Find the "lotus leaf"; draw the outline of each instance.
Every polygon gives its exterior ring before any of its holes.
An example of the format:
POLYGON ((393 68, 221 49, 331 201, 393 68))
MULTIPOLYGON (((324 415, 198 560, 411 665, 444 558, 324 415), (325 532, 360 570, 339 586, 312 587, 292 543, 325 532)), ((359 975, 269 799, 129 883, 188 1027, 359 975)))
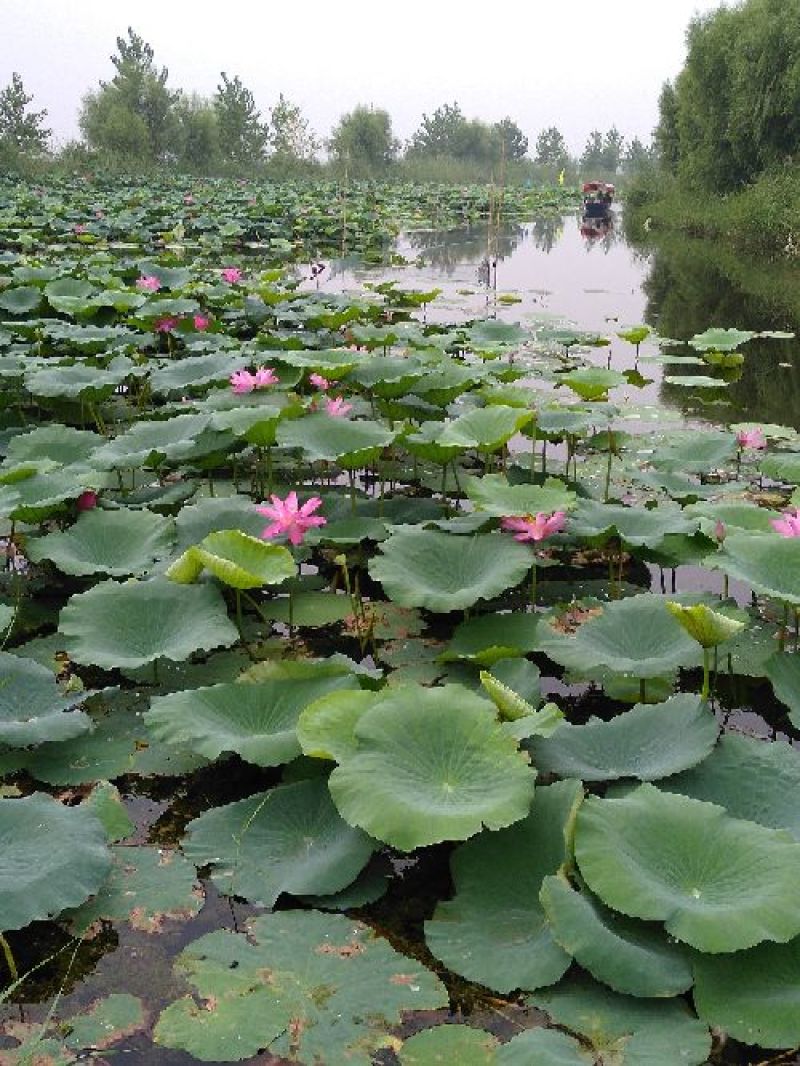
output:
POLYGON ((287 623, 291 620, 292 624, 299 627, 318 627, 332 625, 354 615, 353 600, 345 594, 338 595, 327 591, 308 590, 310 591, 292 592, 291 598, 281 597, 268 601, 261 610, 265 618, 287 623))
POLYGON ((497 1066, 594 1066, 595 1060, 593 1055, 585 1050, 576 1040, 559 1030, 538 1027, 526 1030, 499 1047, 495 1059, 497 1066))
POLYGON ((198 545, 188 548, 166 571, 166 577, 181 584, 190 584, 196 582, 204 569, 208 570, 221 582, 236 589, 250 589, 269 584, 279 584, 296 575, 296 565, 291 552, 285 547, 267 543, 237 530, 220 530, 208 534, 198 545))
POLYGON ((355 736, 355 725, 363 715, 376 701, 376 694, 366 691, 330 692, 316 699, 303 709, 297 723, 297 738, 304 754, 316 758, 341 762, 358 751, 358 746, 355 736))
POLYGON ((583 725, 563 724, 554 737, 534 740, 531 746, 533 761, 540 771, 581 778, 587 781, 601 781, 629 777, 650 781, 676 774, 706 759, 714 747, 719 728, 714 716, 700 697, 690 694, 679 694, 658 705, 639 704, 607 721, 592 717, 583 725))
POLYGON ((538 788, 529 813, 522 821, 497 833, 483 833, 457 849, 450 860, 456 896, 450 901, 439 903, 432 919, 424 923, 427 946, 449 969, 500 992, 508 992, 516 988, 531 989, 556 982, 570 966, 570 956, 554 942, 538 898, 544 877, 555 873, 569 857, 569 838, 574 817, 583 795, 580 782, 566 781, 538 788))
POLYGON ((584 401, 601 400, 606 399, 608 390, 628 383, 625 375, 613 370, 597 367, 586 367, 559 376, 557 381, 566 385, 584 401))
POLYGON ((74 595, 61 612, 59 630, 64 634, 69 653, 75 661, 108 669, 118 667, 138 667, 163 657, 179 661, 187 658, 194 652, 233 644, 238 638, 236 627, 229 621, 224 602, 218 590, 210 585, 182 586, 161 578, 143 582, 131 581, 121 584, 111 580, 99 583, 88 591, 74 595))
POLYGON ((716 350, 721 351, 732 351, 759 334, 733 328, 724 328, 714 327, 706 330, 702 333, 694 335, 689 341, 690 346, 700 351, 716 350))
POLYGON ((73 315, 88 311, 91 307, 90 297, 95 293, 94 287, 88 282, 70 278, 60 278, 48 283, 44 289, 45 296, 53 309, 62 313, 73 315))
POLYGON ((19 747, 71 739, 87 732, 91 727, 90 718, 78 708, 87 699, 87 693, 81 691, 65 694, 58 684, 52 671, 33 661, 0 651, 0 744, 12 747, 19 747))
POLYGON ((45 425, 15 436, 9 442, 3 467, 13 464, 49 460, 62 465, 69 465, 86 462, 96 448, 104 442, 104 438, 95 433, 62 425, 45 425))
POLYGON ((237 529, 250 536, 258 537, 264 528, 264 519, 256 510, 250 498, 238 495, 229 497, 203 498, 182 508, 175 521, 178 539, 176 548, 181 552, 201 541, 209 533, 221 530, 237 529))
POLYGON ((403 686, 377 701, 360 719, 354 730, 359 749, 333 772, 329 781, 332 797, 344 819, 404 851, 446 839, 464 839, 480 831, 482 825, 496 830, 525 817, 531 802, 535 777, 512 739, 497 725, 492 704, 457 684, 431 689, 403 686))
POLYGON ((33 921, 56 916, 67 908, 81 903, 100 888, 109 872, 111 858, 102 824, 93 812, 84 806, 67 807, 40 792, 20 799, 0 799, 0 847, 4 858, 0 872, 0 931, 21 929, 33 921))
POLYGON ((457 627, 449 644, 441 656, 442 661, 465 659, 489 667, 502 659, 519 657, 536 649, 536 640, 538 617, 530 614, 510 613, 481 615, 463 622, 457 627))
POLYGON ((12 483, 0 484, 0 516, 32 524, 41 522, 55 513, 64 510, 65 502, 77 500, 84 490, 92 484, 93 476, 82 473, 78 467, 50 472, 38 472, 31 470, 27 476, 21 476, 12 483))
POLYGON ((438 1025, 424 1030, 406 1040, 398 1054, 401 1066, 436 1066, 447 1063, 456 1063, 460 1066, 495 1066, 498 1041, 491 1033, 465 1024, 454 1024, 438 1025))
POLYGON ((136 829, 128 814, 119 791, 114 785, 107 781, 100 781, 92 790, 85 801, 87 805, 97 816, 102 823, 109 841, 113 843, 124 839, 132 834, 136 829))
MULTIPOLYGON (((141 421, 97 450, 92 459, 93 464, 102 469, 134 468, 143 465, 158 465, 165 460, 178 461, 191 456, 196 449, 197 443, 204 435, 208 438, 211 416, 203 414, 183 414, 161 421, 141 421)), ((212 440, 224 439, 224 434, 212 434, 212 440)))
POLYGON ((64 917, 76 935, 83 935, 98 921, 128 922, 135 930, 159 935, 167 921, 185 921, 195 916, 202 908, 204 897, 193 865, 177 851, 149 846, 118 846, 111 849, 113 860, 110 876, 95 895, 81 906, 67 912, 64 917))
POLYGON ((761 460, 760 469, 763 475, 777 481, 786 482, 800 486, 800 452, 788 452, 775 452, 766 456, 761 460))
POLYGON ((736 442, 733 434, 726 432, 710 430, 701 431, 685 431, 656 450, 652 457, 654 465, 683 473, 703 473, 724 465, 733 458, 736 450, 736 442))
POLYGON ((724 1031, 735 1039, 768 1048, 795 1047, 800 1043, 800 937, 787 944, 766 943, 731 956, 698 955, 694 965, 696 982, 694 997, 696 1008, 703 1021, 724 1031))
POLYGON ((691 1014, 683 1001, 678 999, 655 1002, 619 994, 586 979, 579 978, 536 993, 528 998, 528 1003, 544 1011, 558 1024, 584 1037, 601 1058, 622 1066, 661 1066, 666 1063, 680 1062, 684 1066, 699 1066, 706 1063, 711 1047, 711 1036, 706 1026, 691 1014))
POLYGON ((442 447, 456 445, 463 449, 476 449, 487 452, 496 451, 505 445, 514 434, 518 432, 533 419, 533 412, 520 410, 519 408, 494 405, 488 407, 475 409, 447 423, 441 428, 438 443, 442 447))
POLYGON ((540 710, 536 710, 532 705, 514 690, 504 684, 487 671, 480 671, 481 685, 497 708, 499 714, 506 724, 506 731, 518 740, 536 736, 548 737, 557 730, 563 719, 563 713, 557 705, 551 702, 546 703, 540 710))
POLYGON ((800 538, 784 538, 775 534, 732 534, 726 538, 721 550, 705 564, 720 569, 731 577, 745 582, 759 592, 795 606, 800 606, 800 538))
POLYGON ((800 728, 800 656, 781 653, 772 656, 766 660, 763 671, 771 683, 776 697, 789 708, 788 718, 796 728, 800 728))
POLYGON ((354 1066, 369 1066, 374 1052, 385 1045, 389 1029, 401 1021, 401 1011, 432 1009, 448 1004, 446 990, 436 977, 415 961, 399 954, 363 924, 343 916, 285 910, 250 922, 245 935, 219 930, 191 943, 179 957, 176 970, 196 988, 202 1007, 190 995, 171 1004, 161 1015, 154 1032, 157 1044, 183 1049, 202 1061, 232 1061, 250 1057, 262 1049, 279 1056, 294 1055, 302 1062, 346 1061, 354 1066))
POLYGON ((42 300, 42 293, 38 288, 31 286, 12 286, 0 292, 0 308, 14 315, 27 315, 38 307, 42 300))
POLYGON ((635 547, 646 546, 651 549, 659 546, 667 535, 689 533, 696 529, 696 522, 689 520, 679 508, 662 505, 652 510, 604 504, 595 501, 587 500, 582 502, 571 517, 570 532, 578 537, 606 540, 616 535, 625 543, 635 547))
POLYGON ((587 892, 576 891, 564 877, 548 876, 543 881, 540 896, 552 934, 558 944, 595 978, 618 992, 639 997, 667 997, 681 994, 691 987, 693 980, 689 954, 683 947, 669 940, 661 928, 625 918, 604 907, 587 892))
POLYGON ((33 562, 51 561, 64 573, 82 576, 101 573, 113 576, 141 575, 153 566, 154 562, 169 553, 174 537, 173 521, 143 509, 138 511, 128 510, 110 511, 95 509, 82 515, 70 529, 27 541, 26 553, 33 562))
POLYGON ((188 824, 184 848, 185 855, 199 865, 212 864, 212 878, 222 892, 243 897, 271 908, 284 891, 294 895, 335 893, 349 885, 366 864, 376 845, 367 835, 341 819, 331 801, 326 780, 317 778, 297 781, 222 807, 213 808, 188 824))
POLYGON ((147 1019, 141 1000, 129 993, 113 993, 104 999, 95 1002, 87 1012, 70 1018, 64 1024, 70 1030, 65 1040, 67 1046, 77 1051, 82 1049, 103 1050, 147 1026, 147 1019))
POLYGON ((498 517, 513 516, 569 510, 575 505, 575 493, 569 490, 563 482, 555 478, 547 478, 542 485, 510 484, 507 478, 501 475, 487 475, 481 478, 468 478, 465 483, 465 491, 478 509, 498 517))
POLYGON ((412 527, 400 529, 379 546, 381 554, 370 561, 369 572, 373 579, 380 581, 388 597, 403 607, 425 607, 433 611, 446 612, 470 607, 480 599, 488 599, 518 584, 528 574, 532 561, 531 553, 525 546, 500 533, 468 537, 460 537, 438 531, 412 527))
POLYGON ((305 707, 326 693, 346 689, 359 689, 354 675, 344 675, 303 680, 277 680, 246 684, 225 683, 197 689, 186 689, 153 699, 150 710, 145 717, 149 732, 155 739, 177 747, 184 747, 210 760, 216 759, 225 753, 235 752, 248 762, 261 766, 274 766, 291 761, 302 752, 296 731, 299 716, 305 707))
POLYGON ((676 792, 725 807, 730 815, 776 829, 786 829, 800 843, 800 810, 796 801, 800 788, 800 754, 794 746, 781 741, 768 742, 752 737, 729 734, 723 736, 708 758, 690 770, 661 782, 658 787, 672 792, 676 792))
POLYGON ((394 431, 374 421, 356 420, 330 416, 322 412, 317 412, 300 419, 283 421, 278 427, 277 438, 279 445, 290 448, 299 448, 308 461, 335 461, 345 469, 355 469, 377 459, 383 449, 392 443, 396 435, 394 431))
POLYGON ((670 672, 677 667, 697 664, 700 652, 696 644, 670 616, 664 608, 664 598, 649 594, 643 594, 607 604, 600 613, 592 615, 571 634, 557 620, 539 624, 539 649, 556 662, 587 675, 596 670, 604 668, 641 678, 656 677, 670 672))
POLYGON ((768 939, 785 942, 800 934, 800 902, 792 887, 800 873, 800 847, 788 834, 729 817, 722 807, 662 791, 646 783, 621 799, 587 799, 577 817, 574 851, 582 874, 592 891, 608 905, 630 917, 663 921, 668 933, 701 951, 714 953, 739 951, 768 939))

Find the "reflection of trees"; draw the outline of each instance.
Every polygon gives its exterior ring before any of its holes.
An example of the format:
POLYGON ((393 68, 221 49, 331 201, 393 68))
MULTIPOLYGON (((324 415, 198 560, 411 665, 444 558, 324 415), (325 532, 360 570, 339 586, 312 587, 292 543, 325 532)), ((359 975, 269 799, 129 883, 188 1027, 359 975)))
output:
POLYGON ((532 238, 536 248, 549 254, 562 235, 564 227, 563 217, 559 215, 537 217, 533 222, 531 229, 532 238))
MULTIPOLYGON (((406 236, 410 250, 427 265, 450 276, 463 263, 476 263, 486 258, 489 235, 487 224, 474 227, 442 231, 423 231, 409 232, 406 236)), ((504 223, 500 228, 495 241, 498 259, 502 260, 513 254, 524 237, 524 227, 516 223, 504 223)))
MULTIPOLYGON (((733 327, 750 330, 785 330, 800 334, 800 291, 796 267, 747 260, 710 241, 682 241, 662 243, 653 251, 649 276, 643 287, 647 297, 645 318, 661 335, 686 340, 710 326, 733 327)), ((745 361, 740 378, 719 396, 732 406, 715 405, 708 413, 729 421, 761 421, 800 426, 800 341, 755 339, 742 346, 745 361)), ((685 409, 689 402, 685 388, 661 386, 664 401, 685 409)), ((681 366, 678 374, 709 373, 704 367, 681 366)))

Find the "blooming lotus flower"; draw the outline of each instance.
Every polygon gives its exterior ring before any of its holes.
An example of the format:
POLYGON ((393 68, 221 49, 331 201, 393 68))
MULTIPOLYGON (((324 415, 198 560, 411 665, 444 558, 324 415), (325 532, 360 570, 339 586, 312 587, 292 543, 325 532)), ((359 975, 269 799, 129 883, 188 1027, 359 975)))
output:
POLYGON ((521 542, 533 541, 538 542, 548 538, 564 529, 566 518, 566 513, 562 511, 557 511, 550 515, 539 511, 535 516, 529 515, 522 517, 510 517, 502 519, 501 525, 504 530, 514 533, 514 539, 521 542))
POLYGON ((308 530, 326 524, 326 518, 312 514, 323 504, 319 497, 313 497, 300 507, 296 492, 291 491, 283 501, 273 493, 270 498, 272 503, 255 508, 259 513, 272 520, 272 524, 266 527, 261 534, 262 539, 269 539, 285 534, 292 545, 301 545, 308 530))
POLYGON ((135 284, 137 288, 143 291, 155 292, 161 288, 161 283, 158 277, 154 275, 143 275, 138 278, 135 284))
POLYGON ((770 523, 777 532, 782 536, 787 538, 794 537, 800 537, 800 508, 795 508, 794 513, 786 511, 780 519, 773 519, 770 523))
POLYGON ((327 391, 330 387, 330 382, 323 376, 317 373, 312 373, 309 377, 309 382, 317 388, 323 391, 327 391))
POLYGON ((235 394, 243 394, 251 392, 256 388, 256 377, 247 370, 236 370, 229 376, 230 383, 235 394))
POLYGON ((719 544, 723 543, 727 534, 727 530, 725 524, 719 519, 717 519, 714 529, 714 536, 719 544))
POLYGON ((344 417, 351 411, 353 405, 345 402, 343 397, 339 396, 338 397, 326 399, 325 404, 327 415, 334 417, 344 417))
POLYGON ((757 450, 766 448, 767 442, 763 432, 759 426, 751 430, 741 430, 736 435, 736 441, 739 449, 757 450))
POLYGON ((230 284, 237 283, 242 277, 242 271, 236 267, 227 267, 221 270, 221 275, 224 281, 230 284))
POLYGON ((193 316, 193 320, 194 328, 199 331, 203 331, 207 330, 210 324, 211 320, 210 316, 198 313, 193 316))
POLYGON ((73 232, 78 235, 83 234, 87 231, 87 226, 83 223, 76 223, 73 228, 73 232))
POLYGON ((77 498, 77 510, 80 512, 88 511, 96 507, 98 502, 98 498, 97 493, 91 490, 86 490, 77 498))
POLYGON ((174 316, 166 316, 155 321, 154 330, 159 333, 168 333, 177 328, 180 320, 174 316))
POLYGON ((272 367, 261 367, 256 370, 254 377, 255 388, 260 389, 279 383, 279 379, 272 367))
POLYGON ((192 194, 186 194, 183 198, 184 204, 189 205, 194 204, 194 198, 192 194))

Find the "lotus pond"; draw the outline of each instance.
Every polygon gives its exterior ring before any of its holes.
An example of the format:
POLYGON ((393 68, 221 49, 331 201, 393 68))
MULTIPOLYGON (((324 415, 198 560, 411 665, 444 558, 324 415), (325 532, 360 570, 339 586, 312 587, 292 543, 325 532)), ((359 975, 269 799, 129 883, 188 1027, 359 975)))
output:
MULTIPOLYGON (((622 244, 587 247, 605 316, 568 319, 531 277, 528 290, 506 286, 503 263, 520 242, 552 250, 562 230, 577 234, 574 193, 444 188, 268 186, 230 182, 136 185, 98 180, 39 187, 4 184, 0 204, 0 528, 6 563, 0 579, 0 966, 0 1063, 149 1062, 554 1066, 791 1062, 800 1043, 800 445, 794 414, 769 422, 744 384, 758 359, 795 365, 788 325, 708 317, 680 341, 657 333, 602 281, 622 244), (475 256, 448 263, 443 227, 468 226, 475 256)), ((661 332, 670 314, 661 286, 661 332)))

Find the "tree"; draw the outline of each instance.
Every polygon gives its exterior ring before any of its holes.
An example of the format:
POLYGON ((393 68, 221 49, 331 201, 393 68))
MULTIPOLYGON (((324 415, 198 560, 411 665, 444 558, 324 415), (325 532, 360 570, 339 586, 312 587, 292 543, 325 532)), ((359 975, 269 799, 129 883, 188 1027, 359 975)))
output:
POLYGON ((342 116, 332 133, 327 146, 332 157, 338 164, 347 164, 356 172, 373 173, 382 171, 395 160, 400 144, 393 136, 391 117, 387 111, 359 105, 353 111, 342 116))
POLYGON ((270 111, 269 134, 270 143, 274 156, 281 160, 291 161, 312 162, 320 146, 301 111, 300 107, 291 103, 281 93, 277 102, 270 111))
POLYGON ((463 140, 463 128, 467 121, 463 115, 457 102, 451 104, 446 103, 437 108, 431 116, 424 113, 419 127, 415 132, 409 144, 409 154, 419 156, 436 157, 449 156, 455 158, 459 157, 460 144, 463 140))
POLYGON ((220 161, 219 137, 216 112, 212 103, 196 94, 182 94, 176 106, 178 125, 176 144, 176 154, 180 163, 191 170, 202 173, 208 173, 217 169, 220 161))
POLYGON ((221 72, 221 82, 217 88, 214 100, 219 136, 220 150, 224 161, 231 164, 253 165, 264 159, 268 141, 268 131, 255 104, 252 92, 244 86, 238 75, 229 80, 227 73, 221 72))
POLYGON ((599 170, 605 173, 615 174, 620 166, 624 145, 624 138, 614 125, 604 134, 595 129, 591 132, 587 141, 580 161, 582 167, 599 170))
POLYGON ((507 116, 493 126, 494 137, 499 148, 499 154, 509 162, 520 161, 525 158, 528 150, 528 140, 518 125, 507 116))
POLYGON ((554 167, 560 169, 564 168, 569 162, 569 154, 566 143, 562 134, 556 127, 552 126, 541 131, 536 140, 534 160, 537 164, 554 167))
POLYGON ((177 128, 176 104, 181 94, 167 89, 168 69, 155 66, 153 48, 129 27, 127 39, 119 36, 116 41, 118 53, 110 57, 116 72, 110 83, 101 82, 98 90, 84 97, 79 122, 82 131, 91 147, 147 162, 163 161, 174 152, 174 140, 177 128))
POLYGON ((33 101, 33 97, 26 94, 21 76, 14 72, 10 83, 0 91, 0 143, 21 154, 36 154, 46 152, 51 131, 43 126, 48 111, 28 111, 28 105, 33 101))
POLYGON ((655 149, 661 166, 668 172, 673 174, 677 172, 680 156, 679 137, 677 121, 677 100, 674 86, 668 81, 663 84, 659 99, 659 121, 653 133, 655 149))
POLYGON ((656 154, 653 145, 647 146, 637 137, 633 137, 625 152, 622 161, 622 165, 626 174, 632 174, 652 166, 655 160, 656 154))

